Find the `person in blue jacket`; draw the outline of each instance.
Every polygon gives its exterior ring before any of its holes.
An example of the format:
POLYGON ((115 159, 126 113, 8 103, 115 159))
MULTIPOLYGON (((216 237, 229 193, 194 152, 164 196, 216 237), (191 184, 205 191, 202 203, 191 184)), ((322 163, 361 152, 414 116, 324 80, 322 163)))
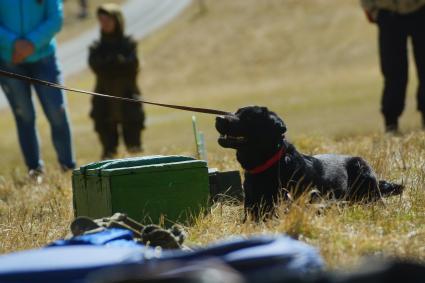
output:
MULTIPOLYGON (((63 20, 62 0, 0 0, 0 69, 55 83, 62 83, 61 71, 57 60, 55 35, 61 28, 63 20)), ((53 144, 62 170, 66 171, 75 168, 75 162, 72 145, 70 123, 68 119, 66 98, 63 91, 61 90, 8 78, 0 77, 0 83, 15 117, 20 145, 30 176, 40 176, 44 171, 44 166, 40 155, 38 134, 35 123, 36 115, 31 93, 31 87, 33 87, 50 125, 53 144)))

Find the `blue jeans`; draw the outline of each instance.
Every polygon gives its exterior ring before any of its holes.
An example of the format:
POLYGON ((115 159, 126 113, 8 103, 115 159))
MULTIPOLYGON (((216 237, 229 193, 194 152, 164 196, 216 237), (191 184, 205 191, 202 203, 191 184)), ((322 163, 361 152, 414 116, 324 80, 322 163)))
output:
MULTIPOLYGON (((26 164, 29 169, 37 169, 43 167, 43 162, 40 156, 39 142, 38 133, 36 127, 36 115, 31 93, 31 84, 27 82, 3 77, 0 77, 0 83, 13 112, 17 127, 18 136, 21 149, 25 159, 26 164)), ((53 144, 56 151, 59 163, 65 169, 70 169, 75 167, 75 161, 71 139, 71 134, 70 125, 66 108, 66 99, 63 91, 55 88, 34 84, 33 87, 40 101, 43 110, 48 120, 50 125, 53 144)), ((51 55, 40 60, 34 63, 24 63, 16 65, 6 62, 0 60, 0 68, 4 70, 47 81, 58 83, 62 82, 61 73, 55 56, 51 55)))

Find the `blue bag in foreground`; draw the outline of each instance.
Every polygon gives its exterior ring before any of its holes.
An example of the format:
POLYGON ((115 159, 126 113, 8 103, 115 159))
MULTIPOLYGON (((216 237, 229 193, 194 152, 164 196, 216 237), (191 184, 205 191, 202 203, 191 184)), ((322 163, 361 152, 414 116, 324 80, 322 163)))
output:
POLYGON ((40 282, 47 283, 52 282, 79 283, 94 282, 89 279, 96 273, 105 273, 109 270, 119 268, 124 271, 126 267, 142 269, 147 266, 154 270, 156 265, 163 265, 168 262, 175 266, 183 268, 192 263, 208 259, 219 262, 247 278, 259 273, 272 272, 305 275, 323 270, 324 265, 319 253, 311 246, 283 235, 277 236, 262 236, 245 239, 240 238, 223 241, 191 252, 160 250, 140 245, 130 243, 128 232, 118 229, 111 230, 84 236, 84 238, 56 242, 56 246, 26 251, 18 252, 0 256, 0 282, 40 282))

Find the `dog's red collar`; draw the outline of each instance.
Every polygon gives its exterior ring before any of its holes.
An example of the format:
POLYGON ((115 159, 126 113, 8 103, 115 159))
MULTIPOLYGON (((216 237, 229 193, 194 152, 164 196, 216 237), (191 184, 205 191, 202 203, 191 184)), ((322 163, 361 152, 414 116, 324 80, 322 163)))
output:
POLYGON ((246 170, 248 173, 253 174, 258 174, 263 172, 267 170, 280 160, 283 155, 285 151, 284 145, 282 145, 279 151, 273 156, 264 163, 250 170, 246 170))

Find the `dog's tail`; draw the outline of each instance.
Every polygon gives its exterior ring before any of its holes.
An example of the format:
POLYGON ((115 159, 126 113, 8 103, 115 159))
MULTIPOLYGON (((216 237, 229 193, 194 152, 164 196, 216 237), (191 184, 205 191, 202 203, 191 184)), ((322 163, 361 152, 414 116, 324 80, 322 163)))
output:
POLYGON ((404 190, 404 185, 402 184, 397 184, 389 182, 382 180, 380 180, 379 183, 379 189, 382 196, 383 197, 393 196, 402 194, 404 190))

